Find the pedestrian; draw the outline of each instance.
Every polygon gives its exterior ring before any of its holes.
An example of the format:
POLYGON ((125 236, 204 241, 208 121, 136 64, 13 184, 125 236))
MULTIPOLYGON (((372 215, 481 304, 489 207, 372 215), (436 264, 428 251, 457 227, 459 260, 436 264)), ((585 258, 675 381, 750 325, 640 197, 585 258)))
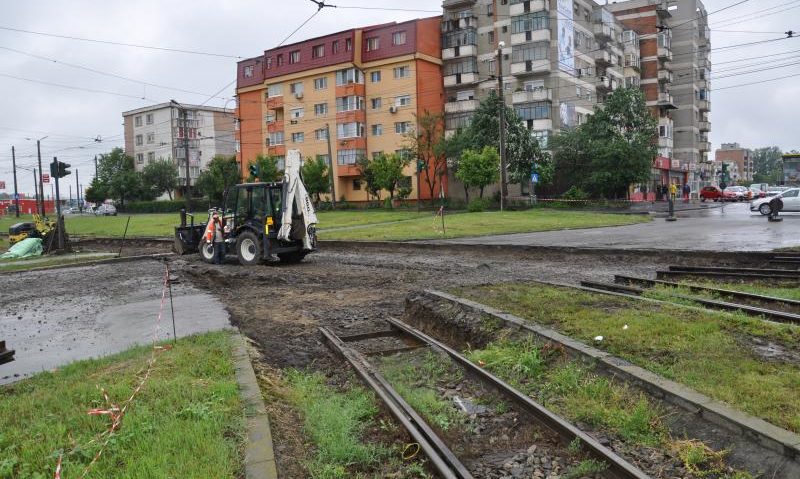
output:
POLYGON ((685 183, 683 187, 683 190, 684 200, 687 204, 689 201, 691 192, 691 188, 689 184, 685 183))
POLYGON ((224 226, 222 220, 216 211, 212 215, 212 235, 214 254, 214 264, 222 264, 224 261, 225 249, 224 238, 224 226))
POLYGON ((676 197, 678 190, 677 186, 674 182, 669 185, 669 198, 674 201, 676 197))

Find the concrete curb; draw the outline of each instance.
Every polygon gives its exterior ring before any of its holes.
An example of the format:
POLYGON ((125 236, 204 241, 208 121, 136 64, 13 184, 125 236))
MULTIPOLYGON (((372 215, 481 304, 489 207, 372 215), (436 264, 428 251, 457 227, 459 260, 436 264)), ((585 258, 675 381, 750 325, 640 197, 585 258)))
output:
POLYGON ((41 267, 15 271, 8 271, 6 272, 0 271, 0 275, 6 275, 21 274, 25 273, 43 271, 82 267, 109 264, 125 263, 149 259, 158 260, 164 258, 175 256, 175 253, 159 253, 159 254, 112 258, 82 262, 78 262, 66 264, 41 267))
POLYGON ((233 338, 234 343, 233 354, 237 379, 244 408, 247 431, 247 442, 245 452, 245 478, 250 479, 277 479, 278 477, 269 420, 259 386, 248 354, 246 341, 241 334, 236 334, 233 338))
POLYGON ((472 310, 478 314, 491 316, 500 320, 512 329, 521 330, 532 333, 544 340, 560 343, 574 356, 595 362, 608 373, 619 377, 642 388, 653 395, 701 417, 730 431, 748 438, 754 442, 793 461, 800 459, 800 435, 778 427, 763 420, 732 408, 723 403, 676 382, 672 381, 584 343, 575 340, 551 329, 525 320, 516 316, 470 300, 434 290, 428 290, 423 293, 461 308, 472 310))

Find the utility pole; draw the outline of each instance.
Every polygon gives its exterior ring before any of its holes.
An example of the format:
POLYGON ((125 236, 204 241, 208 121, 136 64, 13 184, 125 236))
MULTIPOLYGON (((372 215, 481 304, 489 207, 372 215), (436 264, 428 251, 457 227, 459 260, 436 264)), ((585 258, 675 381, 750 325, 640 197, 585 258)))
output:
POLYGON ((497 55, 498 75, 499 115, 499 136, 501 179, 501 185, 500 208, 503 211, 507 198, 508 192, 506 174, 506 121, 505 114, 506 107, 504 97, 504 89, 502 67, 502 63, 503 55, 502 50, 506 43, 501 41, 498 45, 497 55))
POLYGON ((76 192, 77 200, 79 211, 82 215, 82 210, 81 191, 79 181, 79 173, 78 169, 75 170, 76 176, 76 192))
POLYGON ((43 185, 42 174, 42 167, 40 145, 40 139, 37 139, 37 151, 39 174, 39 191, 41 195, 41 215, 46 216, 43 185))
POLYGON ((331 201, 333 209, 337 208, 336 207, 336 203, 335 184, 333 166, 334 164, 332 156, 332 152, 330 135, 330 131, 329 124, 326 124, 326 132, 327 148, 329 164, 329 174, 331 190, 331 201))
POLYGON ((63 218, 61 214, 60 201, 59 179, 60 175, 57 157, 54 157, 51 166, 51 176, 55 177, 55 206, 57 217, 57 222, 58 250, 60 251, 64 249, 64 227, 63 218))
POLYGON ((71 208, 72 202, 72 187, 70 183, 69 188, 69 204, 71 208))
POLYGON ((31 170, 33 171, 34 181, 34 196, 36 204, 36 209, 37 213, 40 211, 39 202, 38 181, 37 178, 37 171, 35 167, 31 170))
POLYGON ((14 195, 16 215, 17 219, 20 215, 20 209, 18 188, 17 179, 16 165, 15 160, 15 148, 16 147, 12 146, 12 165, 13 173, 14 191, 14 195))
POLYGON ((186 167, 186 189, 185 194, 186 210, 190 212, 191 185, 190 174, 189 151, 188 117, 187 112, 185 108, 181 108, 183 116, 183 142, 186 167))
POLYGON ((96 154, 94 158, 95 174, 95 178, 99 177, 98 176, 98 163, 97 156, 96 154))

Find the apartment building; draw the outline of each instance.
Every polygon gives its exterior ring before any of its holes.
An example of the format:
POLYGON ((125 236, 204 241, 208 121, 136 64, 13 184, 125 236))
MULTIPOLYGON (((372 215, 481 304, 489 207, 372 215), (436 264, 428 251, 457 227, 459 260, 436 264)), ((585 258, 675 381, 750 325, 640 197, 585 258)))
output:
POLYGON ((128 111, 123 113, 124 124, 125 152, 133 158, 136 170, 141 171, 148 164, 161 159, 175 161, 178 168, 179 183, 185 186, 186 170, 184 139, 189 142, 189 154, 190 184, 194 185, 201 171, 215 155, 232 156, 235 152, 234 129, 234 118, 231 112, 220 108, 182 104, 186 111, 186 125, 177 105, 173 103, 163 103, 128 111))
POLYGON ((697 0, 621 0, 606 6, 625 27, 638 37, 641 76, 640 83, 649 107, 659 123, 659 157, 669 159, 670 171, 654 172, 654 176, 661 175, 661 182, 675 182, 683 171, 694 192, 714 178, 708 156, 710 145, 708 137, 710 104, 709 81, 711 64, 708 59, 710 47, 710 36, 704 4, 697 0))
POLYGON ((715 150, 715 161, 718 163, 727 163, 736 165, 736 176, 731 175, 732 181, 740 180, 749 182, 753 181, 754 167, 752 156, 752 151, 746 148, 742 148, 738 143, 723 143, 720 149, 715 150))
MULTIPOLYGON (((348 30, 268 50, 261 56, 239 62, 237 90, 238 101, 237 156, 244 173, 259 154, 269 154, 283 160, 287 148, 298 148, 306 158, 322 158, 332 165, 334 176, 334 194, 349 201, 366 201, 368 196, 355 163, 362 156, 373 157, 382 153, 408 154, 405 135, 417 129, 417 119, 427 112, 441 115, 443 106, 441 47, 439 34, 441 16, 348 30)), ((405 171, 404 186, 412 188, 411 199, 418 199, 416 166, 413 161, 405 171)), ((423 185, 419 197, 430 198, 430 190, 423 185)), ((438 197, 440 185, 433 195, 438 197)))
MULTIPOLYGON (((444 0, 442 24, 442 52, 445 95, 445 127, 447 136, 467 126, 479 102, 498 87, 498 52, 502 55, 503 92, 506 103, 514 108, 529 129, 546 149, 550 135, 562 128, 579 125, 608 94, 628 81, 638 84, 638 70, 633 63, 627 68, 623 26, 607 9, 589 0, 444 0)), ((509 186, 510 195, 528 195, 527 184, 509 186)), ((463 188, 451 188, 452 195, 463 195, 463 188)))

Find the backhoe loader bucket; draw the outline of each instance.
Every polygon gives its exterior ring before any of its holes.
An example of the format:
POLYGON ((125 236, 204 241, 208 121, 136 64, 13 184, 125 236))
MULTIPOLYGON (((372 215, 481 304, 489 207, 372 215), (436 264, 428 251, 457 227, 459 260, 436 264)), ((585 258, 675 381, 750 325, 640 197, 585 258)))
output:
POLYGON ((175 235, 173 247, 174 252, 180 255, 190 254, 198 252, 198 247, 206 227, 203 223, 196 225, 191 225, 175 227, 175 235))

